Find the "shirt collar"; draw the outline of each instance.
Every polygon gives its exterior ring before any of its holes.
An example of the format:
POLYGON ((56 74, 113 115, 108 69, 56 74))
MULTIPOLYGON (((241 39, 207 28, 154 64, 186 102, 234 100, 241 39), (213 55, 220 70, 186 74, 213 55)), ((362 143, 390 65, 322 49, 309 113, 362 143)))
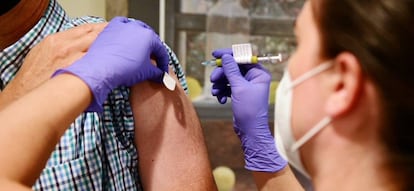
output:
POLYGON ((27 33, 20 39, 12 45, 6 48, 0 52, 0 90, 14 77, 18 70, 21 66, 25 57, 30 50, 32 48, 48 35, 60 31, 65 23, 69 22, 69 18, 66 13, 60 5, 54 0, 50 0, 48 7, 44 14, 35 26, 27 33))

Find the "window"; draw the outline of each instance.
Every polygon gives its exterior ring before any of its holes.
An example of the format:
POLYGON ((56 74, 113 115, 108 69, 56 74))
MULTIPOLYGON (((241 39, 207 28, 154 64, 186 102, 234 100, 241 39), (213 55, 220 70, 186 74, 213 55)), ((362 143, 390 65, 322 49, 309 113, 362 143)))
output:
MULTIPOLYGON (((245 41, 251 42, 254 46, 254 50, 258 55, 271 54, 276 55, 280 52, 284 58, 284 63, 295 48, 295 40, 293 34, 293 23, 305 0, 162 0, 157 1, 151 0, 129 0, 129 16, 140 19, 150 24, 157 32, 159 27, 159 13, 160 1, 165 1, 165 41, 172 48, 179 58, 185 70, 191 87, 196 80, 202 87, 209 78, 201 62, 211 58, 211 51, 216 48, 231 47, 231 42, 224 42, 234 34, 248 28, 248 33, 241 35, 245 41), (223 15, 242 15, 245 20, 223 17, 223 15), (221 17, 214 17, 215 13, 222 13, 221 17)), ((226 165, 232 168, 236 173, 236 186, 234 190, 255 190, 255 186, 249 172, 244 169, 244 163, 239 141, 232 128, 232 114, 230 104, 220 105, 215 99, 211 100, 202 96, 194 97, 194 104, 201 120, 212 166, 226 165)), ((284 64, 265 66, 271 71, 275 85, 280 78, 284 69, 284 64)), ((269 104, 269 116, 273 116, 273 104, 269 104)), ((269 117, 272 127, 273 117, 269 117)), ((189 91, 195 91, 193 86, 189 91)), ((209 95, 209 90, 205 93, 209 95)))
MULTIPOLYGON (((247 14, 247 24, 249 29, 246 40, 253 43, 255 52, 259 55, 274 54, 282 53, 285 62, 294 49, 295 41, 293 35, 293 28, 294 20, 300 9, 303 4, 304 0, 160 0, 165 2, 165 41, 176 53, 185 69, 187 75, 191 80, 190 84, 192 92, 198 95, 199 91, 196 84, 192 84, 198 82, 203 89, 201 93, 205 96, 198 97, 193 95, 195 105, 200 110, 201 118, 206 117, 221 118, 210 112, 222 107, 215 102, 208 101, 209 93, 208 86, 210 86, 206 74, 205 67, 200 64, 201 62, 211 58, 211 51, 217 48, 222 48, 223 42, 211 42, 214 38, 209 38, 210 32, 219 32, 224 37, 228 31, 242 29, 240 25, 246 23, 241 21, 237 21, 237 16, 226 19, 214 19, 213 10, 221 11, 222 15, 239 15, 243 11, 247 14), (207 83, 207 87, 203 86, 207 83)), ((141 19, 148 23, 158 31, 159 25, 159 9, 160 1, 146 0, 129 0, 129 16, 141 19)), ((278 64, 276 65, 266 65, 273 75, 273 80, 277 81, 281 78, 284 64, 278 64)), ((230 47, 232 43, 230 42, 224 47, 230 47)), ((227 119, 229 113, 224 115, 227 119)))

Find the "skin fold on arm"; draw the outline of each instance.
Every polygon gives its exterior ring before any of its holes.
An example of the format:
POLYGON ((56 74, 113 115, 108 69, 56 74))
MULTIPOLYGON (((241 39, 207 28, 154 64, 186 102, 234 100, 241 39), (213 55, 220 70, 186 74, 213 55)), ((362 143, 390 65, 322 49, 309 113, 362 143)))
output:
MULTIPOLYGON (((135 130, 135 141, 139 154, 139 168, 142 179, 143 186, 146 191, 159 190, 189 190, 210 191, 217 190, 214 182, 200 123, 194 108, 191 102, 175 77, 177 83, 177 87, 173 92, 164 87, 164 85, 152 82, 144 82, 134 86, 131 91, 131 103, 133 110, 136 127, 135 130)), ((171 77, 175 75, 170 71, 171 77)))

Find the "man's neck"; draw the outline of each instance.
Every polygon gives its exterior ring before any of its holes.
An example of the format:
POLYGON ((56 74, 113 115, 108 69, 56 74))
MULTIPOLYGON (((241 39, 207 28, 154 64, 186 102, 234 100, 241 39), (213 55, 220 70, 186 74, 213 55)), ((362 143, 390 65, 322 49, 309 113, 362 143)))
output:
POLYGON ((44 13, 48 6, 50 0, 21 0, 17 5, 6 13, 0 16, 0 51, 7 47, 11 45, 20 39, 24 35, 39 21, 41 17, 44 13))

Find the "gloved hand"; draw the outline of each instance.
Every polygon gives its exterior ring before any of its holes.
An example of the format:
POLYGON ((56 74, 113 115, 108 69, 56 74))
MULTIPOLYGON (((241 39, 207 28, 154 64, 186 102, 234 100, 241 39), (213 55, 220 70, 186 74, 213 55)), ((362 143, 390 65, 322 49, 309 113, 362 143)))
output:
POLYGON ((212 84, 213 82, 212 94, 217 97, 220 103, 225 103, 228 96, 231 96, 233 113, 234 127, 236 133, 241 141, 245 157, 246 169, 254 171, 269 172, 276 172, 282 169, 287 165, 287 161, 282 158, 277 151, 274 140, 270 132, 268 122, 268 105, 269 89, 271 78, 270 73, 259 64, 238 65, 231 55, 231 49, 221 49, 213 52, 213 56, 217 58, 221 57, 223 66, 215 68, 210 77, 212 84))
POLYGON ((149 80, 161 82, 164 72, 168 72, 168 65, 169 59, 167 51, 160 39, 156 34, 149 26, 142 22, 137 20, 132 21, 124 17, 116 17, 110 21, 106 28, 100 33, 95 41, 91 46, 85 56, 80 59, 69 66, 56 71, 53 76, 63 73, 70 73, 75 75, 82 79, 90 88, 94 96, 94 100, 86 111, 97 111, 101 112, 103 109, 103 103, 106 99, 110 91, 119 86, 131 86, 142 81, 149 80), (151 57, 155 57, 158 68, 151 64, 151 57))

